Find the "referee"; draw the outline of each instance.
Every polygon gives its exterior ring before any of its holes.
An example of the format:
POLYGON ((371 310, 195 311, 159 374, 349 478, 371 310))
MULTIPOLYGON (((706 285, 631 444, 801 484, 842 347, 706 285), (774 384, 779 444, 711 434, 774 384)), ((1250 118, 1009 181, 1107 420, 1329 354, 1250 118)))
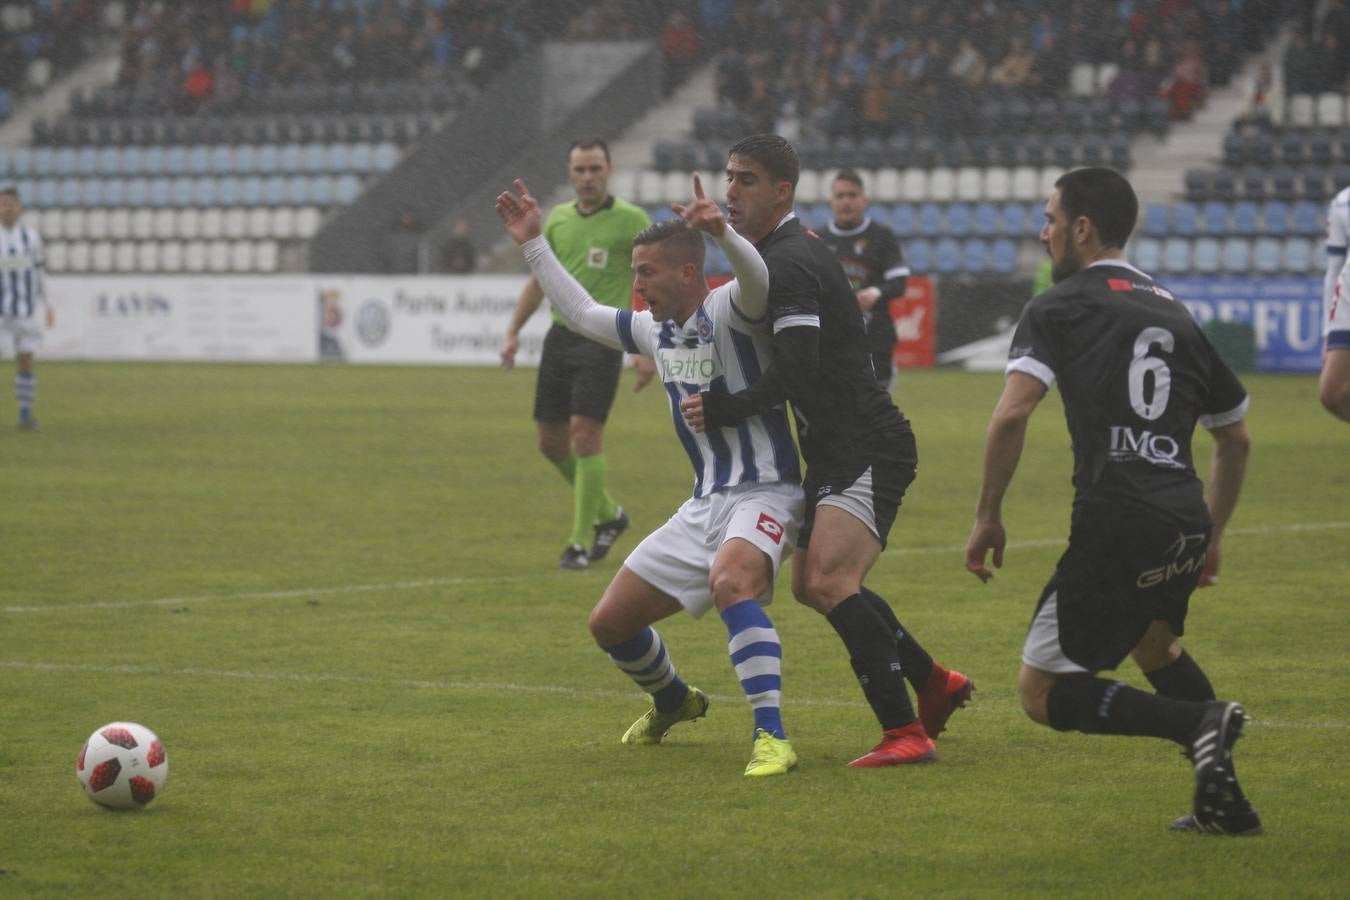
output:
MULTIPOLYGON (((616 394, 624 354, 573 332, 555 310, 553 324, 544 342, 534 404, 540 450, 574 489, 574 515, 571 533, 559 563, 560 568, 578 570, 605 557, 630 520, 606 489, 607 465, 603 450, 603 429, 616 394)), ((553 208, 547 219, 543 235, 564 266, 600 304, 627 309, 631 304, 631 250, 633 237, 652 224, 642 208, 612 196, 607 189, 612 167, 607 143, 595 138, 575 141, 569 149, 568 169, 576 200, 553 208)), ((545 297, 537 279, 532 276, 523 289, 499 354, 504 367, 512 368, 518 351, 520 330, 545 297)), ((638 389, 649 381, 655 369, 648 363, 639 367, 638 389)))
POLYGON ((893 376, 893 352, 897 335, 889 310, 889 300, 904 295, 910 270, 905 262, 895 234, 889 227, 871 218, 867 213, 870 202, 860 175, 852 169, 842 169, 832 181, 830 201, 832 220, 820 237, 838 258, 854 290, 864 317, 868 345, 878 383, 889 392, 893 376))

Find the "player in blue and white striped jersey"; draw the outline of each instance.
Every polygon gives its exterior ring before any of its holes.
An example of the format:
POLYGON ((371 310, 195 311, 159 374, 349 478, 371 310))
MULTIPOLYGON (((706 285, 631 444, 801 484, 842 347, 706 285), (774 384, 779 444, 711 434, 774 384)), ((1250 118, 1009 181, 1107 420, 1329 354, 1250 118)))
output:
POLYGON ((1350 266, 1347 262, 1347 246, 1350 242, 1350 185, 1338 192, 1329 205, 1327 215, 1327 269, 1324 284, 1324 353, 1319 388, 1321 402, 1330 413, 1346 421, 1350 421, 1350 266))
POLYGON ((17 369, 15 394, 18 403, 19 429, 38 431, 38 424, 32 413, 36 388, 36 379, 33 369, 33 353, 41 345, 43 320, 49 328, 54 322, 53 311, 46 301, 43 283, 44 257, 42 240, 37 231, 19 223, 22 207, 16 188, 0 188, 0 332, 12 336, 16 353, 17 369), (44 319, 37 318, 40 310, 44 319))
POLYGON ((634 289, 650 308, 636 313, 598 305, 563 267, 541 234, 539 205, 520 181, 497 198, 496 209, 550 300, 575 329, 596 341, 653 358, 668 394, 674 427, 695 471, 693 496, 629 555, 590 615, 589 627, 597 643, 636 684, 652 696, 652 707, 622 736, 625 744, 658 744, 672 725, 704 716, 709 698, 681 680, 653 624, 684 609, 697 618, 715 605, 728 629, 730 657, 754 714, 752 758, 744 773, 749 776, 783 775, 797 764, 781 720, 781 643, 764 607, 772 600, 774 577, 795 539, 804 507, 797 453, 782 405, 727 428, 699 434, 684 419, 679 402, 702 391, 739 391, 755 381, 771 359, 771 326, 767 313, 768 270, 754 246, 726 226, 721 210, 705 196, 695 175, 693 204, 673 207, 682 218, 650 226, 633 240, 634 289), (705 232, 725 251, 737 278, 710 291, 704 271, 705 232))

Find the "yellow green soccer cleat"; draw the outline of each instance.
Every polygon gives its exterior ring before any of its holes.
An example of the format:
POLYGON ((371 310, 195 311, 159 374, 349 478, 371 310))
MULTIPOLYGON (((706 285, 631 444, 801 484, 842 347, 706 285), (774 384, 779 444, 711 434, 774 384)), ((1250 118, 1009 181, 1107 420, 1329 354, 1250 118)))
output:
POLYGON ((710 702, 706 694, 690 685, 687 695, 679 708, 669 713, 661 713, 656 710, 654 702, 652 707, 627 730, 621 739, 621 743, 633 745, 658 745, 671 727, 680 722, 696 720, 705 716, 710 702))
POLYGON ((762 729, 756 729, 751 760, 747 766, 744 774, 748 777, 759 777, 785 774, 797 766, 797 757, 788 740, 778 738, 762 729))

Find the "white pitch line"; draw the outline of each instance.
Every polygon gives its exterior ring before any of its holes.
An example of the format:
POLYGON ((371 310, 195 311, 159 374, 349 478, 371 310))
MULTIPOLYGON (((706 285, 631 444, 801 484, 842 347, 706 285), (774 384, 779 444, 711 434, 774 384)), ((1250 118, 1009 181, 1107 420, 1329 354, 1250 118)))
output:
MULTIPOLYGON (((287 683, 340 684, 456 691, 549 694, 585 699, 631 699, 644 696, 636 692, 569 687, 560 685, 535 685, 505 682, 478 682, 426 679, 403 679, 347 675, 240 671, 192 667, 173 669, 132 665, 102 665, 0 660, 0 668, 28 671, 71 672, 123 675, 151 675, 159 677, 190 677, 287 683)), ((1278 729, 1309 730, 1350 730, 1350 723, 1338 721, 1300 722, 1296 723, 1251 719, 1251 724, 1278 729)), ((786 706, 853 708, 860 709, 868 708, 863 702, 794 696, 788 699, 786 706)), ((965 711, 977 713, 995 711, 987 701, 972 700, 965 711)), ((709 694, 710 698, 719 702, 740 702, 744 696, 709 694)))
MULTIPOLYGON (((528 574, 444 577, 392 582, 223 594, 40 605, 17 605, 0 608, 0 612, 11 614, 53 612, 68 610, 120 609, 150 606, 172 606, 181 604, 232 601, 290 599, 303 597, 324 596, 516 581, 538 580, 557 577, 557 571, 542 571, 528 574)), ((1350 521, 1307 523, 1227 529, 1226 536, 1248 536, 1350 528, 1350 521)), ((932 555, 964 552, 964 544, 927 547, 892 547, 882 557, 890 556, 932 555)), ((1023 549, 1065 545, 1066 537, 1009 541, 1005 549, 1023 549)), ((575 579, 574 573, 566 578, 575 579)))

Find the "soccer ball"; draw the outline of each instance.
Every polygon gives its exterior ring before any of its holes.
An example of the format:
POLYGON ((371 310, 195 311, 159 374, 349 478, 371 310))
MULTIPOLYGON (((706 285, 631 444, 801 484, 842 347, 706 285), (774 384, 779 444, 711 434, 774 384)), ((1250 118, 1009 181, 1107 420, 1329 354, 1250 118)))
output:
POLYGON ((77 761, 76 774, 85 793, 92 801, 107 807, 123 809, 144 806, 161 793, 168 775, 168 759, 162 743, 151 730, 139 724, 127 722, 113 722, 99 728, 87 740, 81 750, 77 761))

